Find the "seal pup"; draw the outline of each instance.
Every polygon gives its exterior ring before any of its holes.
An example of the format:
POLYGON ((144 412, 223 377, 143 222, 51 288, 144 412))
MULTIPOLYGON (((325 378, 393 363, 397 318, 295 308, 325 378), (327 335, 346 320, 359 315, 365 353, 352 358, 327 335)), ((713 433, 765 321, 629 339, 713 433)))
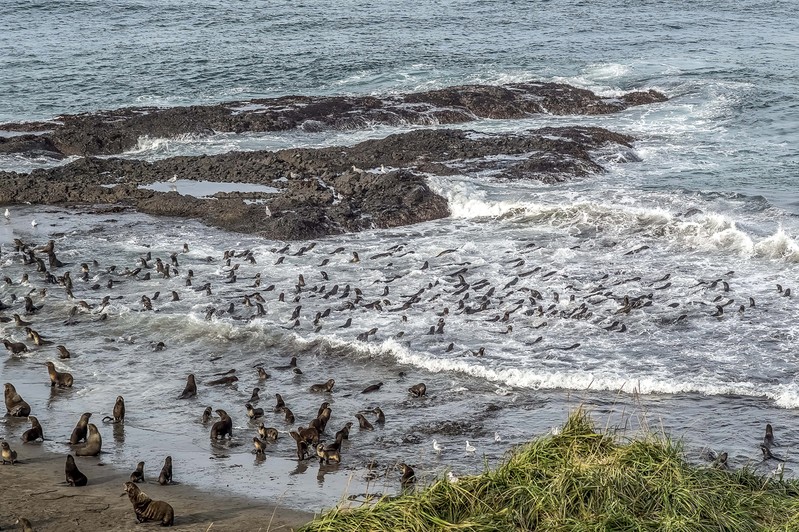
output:
POLYGON ((118 396, 116 400, 115 404, 113 408, 113 417, 109 416, 105 416, 103 419, 103 422, 107 422, 118 423, 124 422, 125 412, 125 405, 123 396, 118 396))
POLYGON ((86 444, 75 451, 76 456, 96 456, 100 454, 102 445, 102 438, 95 424, 89 423, 87 427, 88 433, 86 437, 86 444))
POLYGON ((11 383, 5 383, 4 388, 4 398, 7 411, 7 415, 14 417, 25 417, 29 416, 31 410, 29 404, 23 400, 11 383))
POLYGON ((373 413, 377 415, 376 423, 383 425, 385 422, 385 415, 383 411, 378 407, 374 407, 373 413))
POLYGON ((5 465, 7 462, 13 465, 17 462, 17 452, 10 449, 9 442, 3 441, 0 445, 1 448, 0 453, 0 457, 2 457, 2 463, 5 465))
POLYGON ((354 416, 358 419, 359 424, 359 428, 362 430, 374 430, 373 426, 363 415, 359 413, 354 416))
POLYGON ((279 434, 277 429, 270 427, 266 427, 261 422, 258 428, 258 432, 260 437, 265 440, 276 441, 279 434))
POLYGON ((22 342, 12 342, 4 338, 3 343, 6 349, 14 355, 18 355, 21 353, 28 352, 27 346, 22 342))
POLYGON ((296 451, 297 457, 300 461, 305 459, 308 452, 307 444, 305 440, 295 431, 290 431, 290 434, 296 443, 296 451))
POLYGON ((361 393, 361 394, 365 394, 377 391, 382 387, 383 383, 379 381, 379 383, 371 385, 364 389, 361 393))
POLYGON ((131 503, 138 522, 140 523, 148 521, 161 521, 161 526, 172 526, 174 523, 174 511, 171 505, 163 501, 156 501, 149 498, 134 482, 126 482, 123 487, 128 496, 131 503))
POLYGON ((283 407, 282 410, 285 416, 285 419, 284 417, 286 423, 293 424, 295 420, 295 417, 292 411, 287 407, 283 407))
POLYGON ((220 438, 224 439, 226 435, 232 438, 232 420, 225 410, 217 409, 216 413, 220 416, 220 420, 214 423, 211 430, 211 439, 216 440, 220 438))
POLYGON ((331 460, 336 463, 340 463, 341 459, 339 450, 331 448, 326 448, 323 443, 318 443, 316 446, 316 452, 319 459, 319 463, 322 464, 322 463, 329 464, 331 460))
POLYGON ((205 424, 210 420, 212 413, 212 409, 209 405, 204 411, 202 417, 202 423, 205 424))
POLYGON ((223 377, 219 379, 213 380, 206 383, 208 385, 229 385, 239 381, 239 379, 234 375, 230 376, 223 377))
POLYGON ((417 397, 421 397, 426 395, 426 385, 423 383, 419 383, 409 388, 408 391, 413 395, 417 397))
POLYGON ((297 360, 296 356, 292 356, 289 364, 288 365, 278 366, 274 368, 276 369, 283 370, 292 369, 296 367, 297 365, 297 360))
POLYGON ((404 463, 400 463, 399 468, 402 474, 401 479, 401 483, 403 486, 415 483, 416 479, 414 470, 408 465, 404 463))
POLYGON ((44 440, 43 435, 43 431, 41 426, 38 420, 35 416, 28 416, 28 418, 31 423, 31 428, 25 431, 22 436, 22 441, 25 443, 32 442, 38 439, 44 440))
POLYGON ((253 408, 252 403, 248 403, 244 405, 247 410, 247 414, 250 419, 256 419, 264 415, 264 410, 261 408, 253 408))
POLYGON ((172 459, 170 455, 165 458, 164 464, 159 475, 158 481, 160 485, 167 485, 172 483, 172 459))
POLYGON ((47 367, 51 383, 50 387, 72 387, 74 379, 70 373, 66 372, 57 372, 53 362, 47 361, 45 364, 47 367))
POLYGON ((187 377, 187 381, 183 391, 177 399, 185 399, 195 397, 197 393, 197 388, 194 374, 190 373, 187 377))
POLYGON ((262 441, 257 437, 253 437, 253 439, 252 439, 255 452, 256 455, 260 456, 264 456, 265 454, 265 445, 263 441, 262 441))
POLYGON ((324 383, 315 384, 310 387, 310 392, 324 392, 328 393, 331 392, 333 387, 335 383, 335 379, 330 379, 324 383))
POLYGON ((282 409, 286 406, 281 394, 277 393, 275 394, 276 400, 276 405, 274 408, 274 412, 282 411, 282 409))
POLYGON ((87 485, 87 478, 77 467, 72 455, 68 455, 66 459, 65 470, 66 483, 71 486, 76 486, 78 487, 87 485))
POLYGON ((348 440, 349 434, 349 432, 353 424, 352 422, 347 422, 344 427, 335 434, 335 439, 339 441, 339 438, 346 440, 348 440))
POLYGON ((763 444, 766 448, 770 449, 774 445, 774 441, 773 428, 771 424, 767 424, 766 426, 764 439, 763 444))
POLYGON ((255 387, 252 392, 251 397, 249 401, 250 403, 254 403, 260 400, 260 396, 259 395, 260 389, 259 387, 255 387))
POLYGON ((15 520, 15 524, 20 525, 21 528, 23 532, 34 532, 31 522, 27 519, 23 517, 18 517, 16 521, 15 520))
POLYGON ((264 368, 260 366, 256 368, 257 370, 259 380, 267 380, 270 376, 265 370, 264 368))
POLYGON ((89 420, 92 414, 88 412, 82 414, 78 422, 72 432, 70 439, 70 444, 74 445, 82 441, 86 441, 89 420))
POLYGON ((137 483, 141 482, 145 482, 144 473, 144 468, 145 462, 143 461, 138 462, 138 463, 135 471, 131 473, 130 478, 129 476, 131 482, 137 483))

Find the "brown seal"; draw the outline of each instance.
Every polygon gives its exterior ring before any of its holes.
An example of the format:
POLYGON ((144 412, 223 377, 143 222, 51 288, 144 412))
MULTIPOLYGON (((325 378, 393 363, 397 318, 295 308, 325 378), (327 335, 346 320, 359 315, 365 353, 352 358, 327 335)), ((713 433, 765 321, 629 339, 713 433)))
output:
POLYGON ((72 387, 73 383, 73 377, 70 373, 64 372, 57 372, 53 362, 49 361, 44 364, 47 366, 50 379, 51 383, 51 387, 72 387))
POLYGON ((282 409, 286 423, 293 424, 295 420, 295 417, 293 413, 289 408, 284 406, 282 409))
POLYGON ((65 469, 66 483, 71 486, 87 486, 87 478, 77 467, 72 455, 68 455, 66 460, 65 469))
POLYGON ((64 359, 69 359, 71 355, 69 351, 67 350, 65 346, 61 345, 59 345, 55 347, 58 349, 59 353, 59 358, 64 359))
POLYGON ((330 379, 324 383, 315 384, 310 387, 310 392, 331 392, 333 387, 335 383, 335 379, 330 379))
POLYGON ((311 444, 315 444, 319 442, 319 432, 315 427, 310 426, 307 428, 299 427, 297 431, 302 439, 311 444))
POLYGON ((253 445, 255 450, 255 454, 263 456, 265 453, 265 445, 263 441, 262 441, 257 437, 253 437, 253 445))
POLYGON ((14 524, 20 525, 22 532, 34 532, 31 522, 27 519, 23 517, 18 517, 14 524))
POLYGON ((174 523, 174 511, 171 505, 163 501, 156 501, 149 498, 137 485, 132 482, 125 482, 124 489, 127 494, 132 505, 138 522, 140 523, 148 521, 161 521, 161 526, 172 526, 174 523))
POLYGON ((277 393, 275 394, 276 400, 276 406, 274 407, 274 411, 276 412, 280 411, 286 406, 281 394, 277 393))
POLYGON ((426 393, 426 385, 423 383, 419 383, 409 388, 408 391, 413 395, 417 397, 423 397, 426 393))
POLYGON ((209 405, 204 411, 202 417, 202 423, 204 424, 208 423, 211 417, 212 413, 212 409, 209 405))
POLYGON ((294 431, 290 431, 290 434, 295 441, 297 446, 296 451, 298 460, 304 460, 308 452, 307 444, 305 440, 300 436, 298 432, 294 431))
POLYGON ((232 438, 232 421, 228 414, 223 409, 217 409, 216 413, 220 416, 220 420, 214 423, 211 430, 211 439, 215 440, 221 438, 223 438, 227 435, 232 438))
POLYGON ((86 441, 88 423, 90 418, 92 414, 88 412, 82 414, 71 435, 70 440, 70 444, 74 445, 82 441, 86 441))
POLYGON ((264 412, 262 408, 254 408, 251 403, 246 403, 245 407, 247 411, 247 414, 250 419, 256 419, 263 416, 264 412))
POLYGON ((113 408, 113 417, 109 416, 105 416, 103 419, 103 422, 107 422, 120 423, 124 422, 125 414, 125 407, 124 398, 121 396, 117 396, 115 404, 113 408))
POLYGON ((339 450, 329 447, 326 448, 323 443, 316 444, 316 452, 319 459, 320 464, 324 462, 325 464, 329 464, 331 460, 339 464, 341 460, 339 450))
POLYGON ((130 481, 136 483, 145 482, 144 473, 144 468, 145 462, 141 460, 137 465, 136 470, 130 474, 130 481))
POLYGON ((177 398, 181 399, 185 399, 195 397, 197 393, 197 388, 194 374, 189 374, 187 378, 187 382, 182 394, 177 398))
POLYGON ((411 484, 416 482, 415 472, 410 466, 404 463, 400 463, 399 467, 402 473, 401 482, 403 486, 411 484))
POLYGON ((277 429, 270 427, 265 427, 263 423, 260 423, 258 430, 259 435, 262 439, 274 441, 278 439, 278 433, 277 429))
POLYGON ((31 428, 25 431, 22 436, 22 441, 25 443, 32 442, 38 439, 44 440, 43 435, 43 431, 41 426, 38 420, 35 416, 29 416, 28 418, 31 423, 31 428))
POLYGON ((210 385, 229 385, 234 383, 240 380, 234 375, 232 376, 226 376, 215 380, 209 381, 205 384, 210 385))
POLYGON ((4 393, 5 405, 7 410, 7 414, 13 417, 25 417, 29 416, 31 410, 29 404, 23 400, 11 383, 5 383, 4 388, 4 393))
POLYGON ((102 438, 95 424, 89 423, 87 427, 88 431, 86 438, 86 444, 75 451, 76 456, 96 456, 100 454, 102 445, 102 438))
POLYGON ((0 452, 0 457, 2 457, 2 464, 9 462, 14 465, 17 460, 17 452, 10 449, 9 443, 5 441, 0 444, 1 449, 0 452))
POLYGON ((355 415, 359 422, 359 428, 362 430, 374 430, 374 429, 373 425, 360 413, 355 415))
POLYGON ((164 464, 161 471, 159 475, 158 481, 160 485, 166 485, 172 483, 172 459, 170 455, 165 458, 164 464))

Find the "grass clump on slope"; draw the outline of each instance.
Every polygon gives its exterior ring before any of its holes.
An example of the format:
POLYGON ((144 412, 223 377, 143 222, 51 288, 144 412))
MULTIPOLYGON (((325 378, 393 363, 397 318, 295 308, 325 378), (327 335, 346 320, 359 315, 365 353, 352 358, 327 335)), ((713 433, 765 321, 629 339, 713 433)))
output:
POLYGON ((503 464, 480 475, 460 478, 456 484, 442 479, 424 489, 353 509, 335 508, 302 528, 302 532, 321 531, 415 531, 450 530, 479 531, 528 530, 631 531, 637 530, 710 531, 799 530, 799 482, 769 479, 746 470, 730 471, 692 465, 685 461, 681 444, 651 436, 626 442, 596 431, 591 420, 582 409, 572 413, 560 434, 541 437, 513 450, 503 464))

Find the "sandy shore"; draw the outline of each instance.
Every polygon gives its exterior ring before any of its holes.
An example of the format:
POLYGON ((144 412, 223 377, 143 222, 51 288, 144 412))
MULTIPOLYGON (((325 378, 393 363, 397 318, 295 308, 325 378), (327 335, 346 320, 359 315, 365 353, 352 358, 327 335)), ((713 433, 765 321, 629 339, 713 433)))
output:
MULTIPOLYGON (((10 441, 13 450, 17 450, 21 462, 15 465, 0 465, 0 530, 16 530, 15 522, 18 516, 28 518, 36 531, 113 531, 141 530, 145 527, 159 527, 157 523, 138 524, 127 496, 121 497, 123 483, 128 480, 129 472, 122 472, 103 465, 96 458, 78 458, 77 465, 90 481, 86 487, 68 487, 64 481, 64 468, 65 456, 44 451, 39 445, 10 441)), ((229 496, 224 493, 207 493, 186 485, 161 486, 156 482, 157 471, 151 471, 151 478, 140 486, 152 499, 168 501, 175 510, 175 529, 198 531, 268 531, 291 530, 309 521, 312 514, 281 508, 267 502, 229 496)))

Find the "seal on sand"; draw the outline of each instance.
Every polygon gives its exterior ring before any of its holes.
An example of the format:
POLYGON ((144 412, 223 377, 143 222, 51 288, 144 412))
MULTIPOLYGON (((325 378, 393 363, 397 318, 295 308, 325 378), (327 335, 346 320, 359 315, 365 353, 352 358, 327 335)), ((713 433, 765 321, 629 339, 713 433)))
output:
POLYGON ((140 523, 148 521, 161 521, 161 526, 172 526, 174 523, 174 511, 171 505, 163 501, 155 501, 149 498, 137 485, 132 482, 125 482, 124 489, 127 494, 132 505, 138 522, 140 523))
POLYGON ((87 486, 87 478, 77 467, 72 455, 68 455, 66 460, 65 469, 66 483, 71 486, 87 486))
POLYGON ((160 485, 166 485, 172 483, 172 459, 170 455, 165 458, 164 464, 161 471, 159 475, 158 481, 160 485))
POLYGON ((82 441, 86 441, 88 422, 92 414, 88 412, 82 414, 71 435, 70 440, 70 444, 74 445, 82 441))
POLYGON ((10 449, 10 446, 8 442, 5 441, 0 444, 0 457, 2 457, 2 464, 9 462, 14 465, 17 460, 17 452, 10 449))
POLYGON ((43 435, 43 431, 41 426, 38 420, 35 416, 29 416, 28 418, 31 423, 31 428, 25 431, 22 436, 22 441, 25 443, 32 442, 38 439, 44 440, 43 435))
POLYGON ((4 388, 4 398, 8 416, 17 417, 25 417, 29 416, 31 410, 29 404, 25 402, 17 392, 14 386, 10 383, 5 383, 4 388))
POLYGON ((137 483, 145 481, 144 476, 144 467, 145 461, 140 461, 137 465, 136 470, 130 474, 130 481, 137 483))
POLYGON ((102 445, 102 438, 95 424, 89 423, 87 427, 88 431, 86 438, 86 444, 75 451, 76 456, 96 456, 100 454, 102 445))
POLYGON ((64 372, 57 372, 53 362, 49 361, 44 364, 47 366, 50 379, 51 383, 51 387, 72 387, 73 383, 73 377, 70 373, 64 372))

